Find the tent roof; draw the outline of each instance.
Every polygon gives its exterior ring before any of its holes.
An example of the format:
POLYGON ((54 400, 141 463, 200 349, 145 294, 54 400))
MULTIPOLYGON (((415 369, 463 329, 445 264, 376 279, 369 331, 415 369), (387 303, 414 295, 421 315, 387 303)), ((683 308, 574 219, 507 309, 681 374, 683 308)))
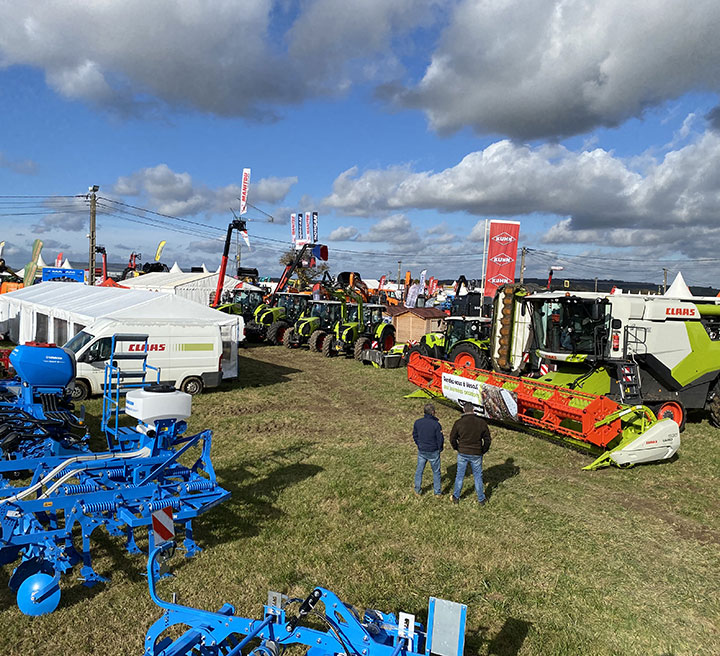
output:
POLYGON ((682 273, 678 272, 672 284, 664 294, 664 296, 676 298, 693 298, 693 295, 683 278, 682 273))
POLYGON ((0 304, 3 300, 33 303, 37 308, 57 309, 83 319, 88 323, 101 318, 132 320, 165 320, 180 317, 185 322, 195 324, 220 324, 235 323, 236 318, 190 300, 182 298, 170 293, 97 286, 93 287, 77 283, 57 282, 44 282, 0 296, 0 304))
MULTIPOLYGON (((210 286, 214 287, 217 285, 218 273, 205 273, 175 272, 171 271, 169 272, 155 272, 142 275, 137 277, 125 279, 122 284, 132 288, 156 287, 169 289, 179 287, 190 284, 197 286, 198 282, 205 281, 210 286)), ((236 284, 238 281, 226 275, 225 280, 225 286, 236 284)))

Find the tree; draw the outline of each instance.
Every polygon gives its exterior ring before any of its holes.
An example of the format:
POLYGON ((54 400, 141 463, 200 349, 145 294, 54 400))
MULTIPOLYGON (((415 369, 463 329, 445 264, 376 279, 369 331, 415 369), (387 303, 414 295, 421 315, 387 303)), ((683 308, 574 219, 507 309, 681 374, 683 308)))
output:
MULTIPOLYGON (((309 266, 309 262, 314 260, 308 253, 307 260, 298 264, 293 275, 298 281, 298 290, 301 291, 311 288, 313 283, 322 277, 325 272, 329 270, 329 266, 326 262, 318 263, 314 266, 309 266)), ((297 250, 291 249, 283 254, 280 258, 280 264, 284 266, 290 265, 294 262, 297 255, 297 250)))

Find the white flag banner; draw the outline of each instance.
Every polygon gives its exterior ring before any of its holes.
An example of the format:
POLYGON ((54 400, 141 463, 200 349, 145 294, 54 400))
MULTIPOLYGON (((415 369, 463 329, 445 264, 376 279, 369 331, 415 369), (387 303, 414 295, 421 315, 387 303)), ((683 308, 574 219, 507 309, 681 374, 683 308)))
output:
POLYGON ((250 251, 251 249, 250 242, 248 233, 247 229, 240 232, 240 233, 247 246, 250 251))
POLYGON ((419 289, 418 294, 424 294, 425 290, 425 286, 426 276, 427 270, 423 270, 420 275, 419 283, 418 285, 419 289))
POLYGON ((244 215, 247 211, 247 199, 251 169, 245 168, 244 170, 243 168, 242 181, 240 203, 240 215, 244 215))

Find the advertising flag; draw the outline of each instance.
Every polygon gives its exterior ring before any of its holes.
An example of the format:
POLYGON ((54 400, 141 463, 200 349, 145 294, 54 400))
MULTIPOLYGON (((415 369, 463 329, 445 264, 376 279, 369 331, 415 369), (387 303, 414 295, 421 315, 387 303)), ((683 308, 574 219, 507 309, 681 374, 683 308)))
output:
POLYGON ((493 296, 500 286, 515 282, 515 275, 520 223, 516 221, 510 221, 490 220, 489 241, 487 257, 486 278, 484 296, 493 296))
POLYGON ((384 275, 380 278, 378 286, 378 291, 382 290, 384 284, 386 279, 386 276, 384 275))
POLYGON ((420 290, 419 284, 416 283, 410 286, 408 292, 406 300, 404 304, 406 308, 413 308, 416 306, 417 300, 420 290))
POLYGON ((245 168, 244 170, 243 168, 242 181, 240 203, 240 209, 239 213, 242 217, 247 211, 247 199, 251 169, 245 168))
POLYGON ((305 235, 306 239, 310 240, 311 234, 311 213, 306 211, 305 216, 305 235))
POLYGON ((300 240, 304 239, 303 228, 303 213, 298 211, 297 216, 297 232, 298 240, 300 240))
POLYGON ((159 261, 160 258, 163 250, 166 244, 166 240, 162 240, 158 245, 155 256, 155 262, 159 261))
POLYGON ((421 272, 418 287, 419 285, 419 294, 424 294, 425 290, 426 276, 427 270, 422 270, 421 272))
POLYGON ((240 231, 240 233, 247 246, 249 250, 251 249, 249 237, 247 229, 242 231, 240 231))
POLYGON ((295 244, 297 239, 296 234, 296 217, 295 213, 291 213, 290 218, 291 216, 290 224, 291 222, 291 233, 292 243, 295 244))
POLYGON ((61 267, 63 259, 63 254, 61 251, 56 258, 55 263, 55 267, 57 268, 61 267))
POLYGON ((318 212, 314 211, 316 212, 312 212, 312 230, 313 228, 312 239, 313 243, 318 243, 319 239, 318 224, 318 212))

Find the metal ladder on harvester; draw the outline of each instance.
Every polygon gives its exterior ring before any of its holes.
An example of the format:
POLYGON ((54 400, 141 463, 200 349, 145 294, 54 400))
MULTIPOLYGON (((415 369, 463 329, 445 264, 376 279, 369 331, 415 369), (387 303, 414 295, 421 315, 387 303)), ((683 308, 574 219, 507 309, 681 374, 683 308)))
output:
POLYGON ((637 363, 630 361, 617 364, 617 377, 620 394, 621 402, 628 405, 642 404, 641 384, 639 368, 637 363))
POLYGON ((143 388, 150 382, 159 383, 160 369, 147 364, 148 348, 148 334, 114 334, 111 343, 111 355, 106 365, 104 374, 102 426, 110 451, 119 446, 123 451, 129 446, 128 442, 137 440, 137 432, 130 428, 120 426, 120 416, 125 414, 125 408, 121 404, 121 396, 131 389, 143 388), (148 372, 155 372, 155 381, 146 380, 148 372), (130 350, 132 344, 134 349, 130 350))

